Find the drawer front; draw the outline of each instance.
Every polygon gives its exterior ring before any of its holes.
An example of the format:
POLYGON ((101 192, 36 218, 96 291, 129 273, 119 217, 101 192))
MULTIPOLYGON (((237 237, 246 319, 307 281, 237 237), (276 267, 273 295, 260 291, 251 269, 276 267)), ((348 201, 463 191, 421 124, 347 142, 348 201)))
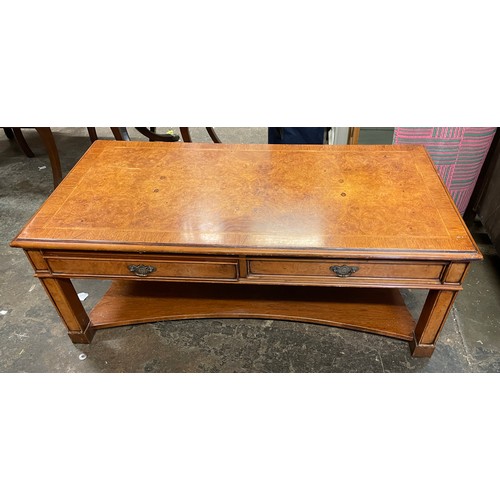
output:
POLYGON ((52 274, 59 275, 90 277, 126 277, 140 279, 154 279, 217 280, 238 280, 238 261, 229 259, 219 260, 210 259, 206 260, 191 258, 148 258, 148 256, 112 257, 99 256, 93 257, 74 255, 72 256, 46 256, 45 259, 52 274))
POLYGON ((249 277, 255 276, 286 277, 290 279, 313 278, 321 279, 330 278, 345 280, 372 279, 431 280, 439 281, 445 268, 445 263, 432 263, 409 261, 377 261, 355 260, 330 260, 326 261, 310 260, 281 260, 264 259, 260 260, 248 260, 248 273, 249 277))

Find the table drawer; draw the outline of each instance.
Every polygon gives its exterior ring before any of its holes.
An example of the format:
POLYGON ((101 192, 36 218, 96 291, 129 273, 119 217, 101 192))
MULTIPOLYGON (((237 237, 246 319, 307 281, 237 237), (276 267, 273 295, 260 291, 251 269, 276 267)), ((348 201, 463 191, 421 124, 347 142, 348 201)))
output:
POLYGON ((319 279, 332 278, 343 280, 374 279, 429 280, 439 281, 445 268, 445 263, 431 263, 412 261, 391 261, 345 260, 284 260, 261 259, 248 261, 248 276, 288 277, 290 281, 306 278, 315 278, 319 279))
POLYGON ((192 257, 151 257, 146 255, 114 256, 101 255, 97 256, 80 255, 76 253, 71 255, 55 256, 46 255, 45 260, 52 274, 59 275, 90 277, 127 277, 141 279, 147 279, 224 280, 238 280, 238 261, 234 259, 207 259, 192 257))

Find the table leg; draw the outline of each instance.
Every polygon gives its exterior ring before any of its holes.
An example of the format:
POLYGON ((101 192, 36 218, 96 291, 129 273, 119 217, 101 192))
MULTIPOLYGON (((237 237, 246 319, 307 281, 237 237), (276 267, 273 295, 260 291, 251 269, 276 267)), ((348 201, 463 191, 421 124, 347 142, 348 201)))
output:
POLYGON ((456 296, 458 292, 445 290, 430 290, 415 329, 414 339, 410 344, 412 356, 417 357, 430 357, 434 351, 435 343, 440 332, 443 327, 456 296))
POLYGON ((69 336, 73 343, 77 343, 90 344, 95 333, 95 329, 92 325, 87 313, 84 308, 70 279, 64 278, 40 278, 40 280, 56 308, 60 316, 67 327, 69 336))

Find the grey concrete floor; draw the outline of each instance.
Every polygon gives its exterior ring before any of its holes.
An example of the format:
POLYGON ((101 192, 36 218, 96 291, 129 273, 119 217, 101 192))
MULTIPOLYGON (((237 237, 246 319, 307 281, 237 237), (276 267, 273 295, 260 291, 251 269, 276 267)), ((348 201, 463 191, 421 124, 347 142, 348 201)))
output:
MULTIPOLYGON (((500 259, 479 224, 470 228, 484 255, 484 260, 473 265, 445 326, 433 355, 430 359, 411 358, 407 342, 370 334, 302 323, 262 320, 198 320, 163 322, 102 330, 98 331, 91 345, 72 345, 64 327, 21 250, 10 248, 8 244, 53 190, 49 160, 34 129, 25 129, 25 137, 35 153, 35 158, 26 158, 15 142, 9 141, 0 129, 0 372, 317 372, 500 372, 500 259), (87 357, 80 361, 82 353, 87 357)), ((66 174, 91 143, 85 128, 53 128, 63 168, 66 174)), ((224 143, 267 143, 267 130, 263 128, 218 128, 217 132, 224 143)), ((83 305, 90 310, 110 283, 88 280, 75 281, 76 289, 89 293, 83 305)), ((410 311, 417 316, 425 298, 424 292, 408 290, 403 293, 410 311)), ((204 128, 192 128, 192 135, 195 142, 211 142, 204 128)), ((109 128, 98 128, 99 138, 113 139, 109 128)), ((132 133, 132 138, 144 140, 140 135, 132 133)), ((370 142, 366 134, 362 142, 370 142)))

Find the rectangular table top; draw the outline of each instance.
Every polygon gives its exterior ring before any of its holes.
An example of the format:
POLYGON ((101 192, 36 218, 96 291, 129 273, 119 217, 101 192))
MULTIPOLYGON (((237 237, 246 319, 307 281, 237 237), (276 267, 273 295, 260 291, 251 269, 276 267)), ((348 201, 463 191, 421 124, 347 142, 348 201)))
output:
POLYGON ((213 144, 106 141, 96 141, 89 149, 11 244, 23 248, 230 254, 292 255, 333 257, 406 258, 469 260, 480 258, 480 253, 461 218, 424 147, 410 145, 340 146, 213 144))

